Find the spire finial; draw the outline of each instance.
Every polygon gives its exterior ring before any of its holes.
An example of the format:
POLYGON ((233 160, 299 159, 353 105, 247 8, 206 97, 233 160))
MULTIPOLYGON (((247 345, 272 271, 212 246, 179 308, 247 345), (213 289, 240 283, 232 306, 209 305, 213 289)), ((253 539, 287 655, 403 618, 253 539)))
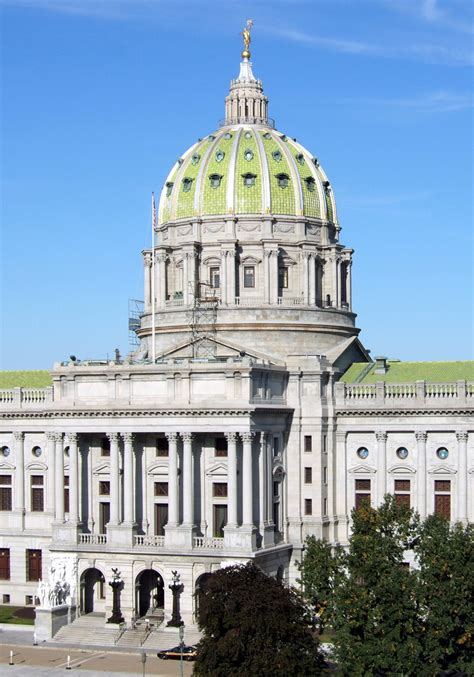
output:
POLYGON ((253 19, 248 19, 245 27, 242 32, 242 34, 244 45, 244 49, 241 56, 245 59, 250 59, 250 54, 249 47, 251 40, 251 30, 254 24, 253 19))

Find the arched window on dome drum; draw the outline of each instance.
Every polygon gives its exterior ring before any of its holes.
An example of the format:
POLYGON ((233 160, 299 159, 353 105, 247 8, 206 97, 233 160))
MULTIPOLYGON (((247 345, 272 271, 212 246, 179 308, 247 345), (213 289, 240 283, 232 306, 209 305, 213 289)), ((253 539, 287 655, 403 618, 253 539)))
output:
POLYGON ((242 175, 244 186, 249 187, 254 186, 256 181, 256 175, 251 173, 246 173, 242 175))
POLYGON ((348 300, 347 297, 347 280, 348 272, 347 263, 342 262, 340 267, 341 285, 341 303, 346 304, 348 300))
POLYGON ((221 184, 222 179, 222 175, 216 174, 212 174, 209 176, 210 184, 211 188, 218 188, 221 184))
POLYGON ((284 188, 288 187, 290 177, 286 174, 284 173, 280 173, 276 175, 279 187, 284 188))
POLYGON ((193 179, 189 177, 186 177, 182 179, 183 192, 189 192, 191 188, 193 180, 193 179))

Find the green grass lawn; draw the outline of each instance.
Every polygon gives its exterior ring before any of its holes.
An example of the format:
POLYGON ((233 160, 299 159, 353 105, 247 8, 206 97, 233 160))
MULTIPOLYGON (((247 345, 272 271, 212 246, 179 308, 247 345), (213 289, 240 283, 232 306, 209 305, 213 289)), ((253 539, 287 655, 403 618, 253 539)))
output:
POLYGON ((33 607, 22 607, 6 605, 0 605, 0 623, 34 625, 35 612, 33 607))

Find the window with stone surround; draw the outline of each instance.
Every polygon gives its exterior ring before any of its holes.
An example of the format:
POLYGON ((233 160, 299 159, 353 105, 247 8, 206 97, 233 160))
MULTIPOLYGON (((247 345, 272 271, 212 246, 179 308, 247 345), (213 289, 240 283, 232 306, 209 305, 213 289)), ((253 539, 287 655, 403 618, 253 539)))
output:
POLYGON ((31 491, 31 512, 44 512, 44 479, 43 475, 33 475, 30 477, 31 491))
POLYGON ((219 538, 224 538, 224 528, 227 523, 227 505, 219 504, 213 505, 213 536, 219 538))
POLYGON ((228 453, 228 448, 227 439, 224 437, 216 437, 214 442, 215 446, 215 457, 227 457, 228 453))
POLYGON ((109 496, 110 494, 110 481, 100 481, 99 484, 99 495, 104 496, 109 496))
POLYGON ((69 486, 69 476, 64 476, 64 511, 65 513, 69 513, 70 509, 69 502, 70 495, 69 486))
POLYGON ((244 265, 244 269, 243 274, 244 288, 255 288, 255 266, 244 265))
POLYGON ((451 519, 451 480, 435 480, 434 485, 434 513, 447 519, 451 519))
POLYGON ((221 498, 225 498, 228 494, 227 483, 223 482, 214 482, 213 485, 213 497, 221 498))
POLYGON ((169 453, 169 446, 168 439, 165 437, 158 437, 156 440, 156 456, 159 457, 168 457, 169 453))
POLYGON ((371 500, 371 479, 355 479, 355 506, 356 510, 357 510, 364 506, 370 506, 371 500))
POLYGON ((311 484, 312 482, 312 468, 310 467, 305 467, 304 470, 304 482, 307 484, 311 484))
POLYGON ((162 503, 156 503, 154 507, 154 531, 156 536, 165 536, 165 530, 164 528, 168 521, 168 504, 162 503))
POLYGON ((220 267, 216 266, 214 266, 209 268, 209 278, 210 286, 214 289, 219 289, 220 287, 220 267))
POLYGON ((154 495, 157 496, 168 496, 168 482, 155 482, 154 485, 154 495))
POLYGON ((397 505, 404 505, 410 508, 411 502, 410 494, 411 495, 410 479, 396 479, 394 482, 394 494, 397 505))
POLYGON ((281 266, 278 270, 278 285, 279 289, 287 289, 289 286, 289 270, 288 266, 281 266))
POLYGON ((39 549, 26 549, 26 577, 27 581, 37 581, 41 580, 42 576, 42 551, 39 549))
POLYGON ((0 548, 0 580, 10 580, 10 548, 0 548))
POLYGON ((12 475, 0 475, 0 511, 12 511, 12 475))
POLYGON ((304 502, 304 512, 305 516, 309 516, 312 515, 312 499, 305 499, 304 502))
POLYGON ((307 452, 312 452, 312 436, 309 435, 305 435, 304 438, 304 451, 307 452))
POLYGON ((101 440, 101 456, 106 457, 110 456, 110 441, 107 437, 103 437, 101 440))

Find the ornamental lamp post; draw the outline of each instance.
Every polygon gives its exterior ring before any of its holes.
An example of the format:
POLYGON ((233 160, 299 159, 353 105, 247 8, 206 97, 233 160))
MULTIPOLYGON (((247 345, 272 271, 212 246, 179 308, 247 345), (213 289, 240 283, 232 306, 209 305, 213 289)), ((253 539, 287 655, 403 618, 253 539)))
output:
POLYGON ((180 627, 184 624, 180 614, 180 595, 183 589, 183 586, 180 580, 180 576, 175 569, 175 571, 172 571, 172 582, 169 586, 169 588, 172 592, 173 596, 173 603, 172 616, 171 620, 167 623, 167 627, 180 627))
POLYGON ((117 568, 112 568, 112 572, 113 576, 109 583, 112 589, 113 593, 113 602, 112 615, 108 618, 107 623, 119 624, 125 622, 121 611, 120 604, 120 593, 124 586, 124 582, 122 578, 120 573, 117 568))

